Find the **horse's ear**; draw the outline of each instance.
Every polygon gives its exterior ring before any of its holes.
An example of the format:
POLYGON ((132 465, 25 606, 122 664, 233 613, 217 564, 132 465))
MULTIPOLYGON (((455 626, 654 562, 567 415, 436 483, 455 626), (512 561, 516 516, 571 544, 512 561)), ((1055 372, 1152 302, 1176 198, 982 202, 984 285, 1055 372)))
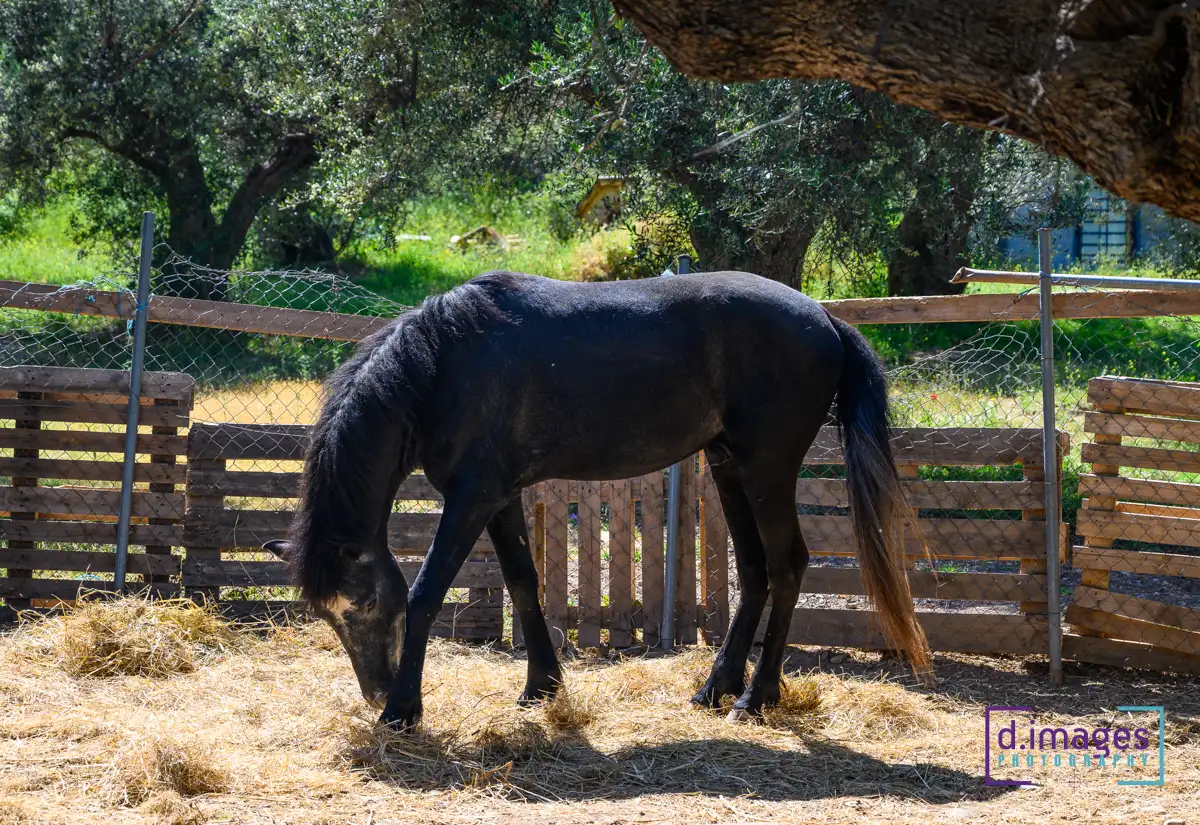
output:
POLYGON ((294 548, 293 544, 289 541, 283 540, 273 540, 264 543, 262 547, 263 550, 271 552, 279 558, 285 561, 290 561, 294 548))

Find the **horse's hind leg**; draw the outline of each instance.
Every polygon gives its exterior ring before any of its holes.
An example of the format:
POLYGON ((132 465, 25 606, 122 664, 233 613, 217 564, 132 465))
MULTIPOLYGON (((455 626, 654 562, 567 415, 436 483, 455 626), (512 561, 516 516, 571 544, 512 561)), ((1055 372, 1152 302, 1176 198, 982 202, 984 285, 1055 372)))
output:
POLYGON ((529 704, 553 695, 561 684, 561 671, 553 644, 538 600, 538 577, 529 542, 523 511, 518 499, 514 499, 489 521, 487 530, 494 546, 505 582, 513 602, 514 613, 521 624, 527 651, 527 683, 518 703, 529 704))
POLYGON ((792 616, 800 590, 802 577, 807 566, 809 555, 800 532, 795 506, 795 470, 784 473, 774 472, 747 480, 747 489, 763 544, 772 605, 760 659, 748 689, 735 703, 730 719, 738 719, 760 715, 764 706, 776 704, 779 699, 783 655, 792 616))
POLYGON ((731 460, 710 464, 733 541, 741 595, 728 632, 714 663, 711 674, 702 688, 691 701, 700 706, 717 708, 725 695, 740 696, 744 690, 746 661, 768 596, 767 566, 762 543, 751 504, 742 485, 738 471, 731 460))

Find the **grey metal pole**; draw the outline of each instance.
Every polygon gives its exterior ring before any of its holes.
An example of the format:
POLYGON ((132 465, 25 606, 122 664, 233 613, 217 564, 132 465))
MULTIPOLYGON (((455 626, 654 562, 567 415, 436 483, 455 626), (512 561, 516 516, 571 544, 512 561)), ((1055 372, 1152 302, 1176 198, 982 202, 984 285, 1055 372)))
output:
POLYGON ((114 582, 115 590, 122 594, 125 590, 131 511, 136 455, 136 445, 140 406, 140 396, 145 348, 146 322, 154 231, 154 214, 148 211, 143 214, 137 297, 133 329, 134 341, 130 372, 128 413, 126 426, 114 582))
MULTIPOLYGON (((677 587, 678 546, 681 488, 681 463, 676 462, 668 468, 667 515, 663 614, 660 628, 660 648, 668 651, 673 649, 675 632, 675 606, 677 587)), ((689 274, 691 270, 691 258, 685 254, 678 257, 677 274, 689 274)), ((664 275, 672 274, 668 270, 664 275)))
POLYGON ((1050 680, 1053 685, 1062 685, 1063 679, 1061 641, 1059 534, 1061 496, 1059 486, 1057 438, 1055 415, 1054 358, 1051 268, 1052 264, 1051 233, 1047 227, 1038 230, 1042 397, 1045 530, 1049 635, 1050 680))

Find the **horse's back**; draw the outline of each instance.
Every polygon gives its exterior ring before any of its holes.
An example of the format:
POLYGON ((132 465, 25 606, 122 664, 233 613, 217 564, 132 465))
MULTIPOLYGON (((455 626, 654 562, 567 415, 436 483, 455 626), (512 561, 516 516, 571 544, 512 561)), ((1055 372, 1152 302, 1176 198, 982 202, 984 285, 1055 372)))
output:
POLYGON ((827 315, 818 302, 780 283, 750 273, 725 271, 661 278, 589 283, 570 282, 511 272, 487 273, 472 281, 484 287, 508 317, 524 321, 542 318, 576 324, 601 319, 614 321, 623 319, 649 326, 712 323, 723 326, 743 321, 761 329, 763 324, 812 330, 818 328, 833 331, 827 315))

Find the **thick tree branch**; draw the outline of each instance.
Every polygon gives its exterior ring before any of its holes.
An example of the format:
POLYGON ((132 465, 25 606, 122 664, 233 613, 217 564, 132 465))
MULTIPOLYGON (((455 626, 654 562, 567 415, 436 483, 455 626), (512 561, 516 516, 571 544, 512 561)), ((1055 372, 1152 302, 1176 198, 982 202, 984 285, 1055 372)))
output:
POLYGON ((1200 3, 1120 0, 991 0, 751 0, 739 4, 716 0, 612 0, 617 11, 628 18, 686 74, 725 81, 745 81, 776 77, 835 78, 886 94, 898 102, 924 108, 954 122, 1009 132, 1071 159, 1107 188, 1132 201, 1156 203, 1174 215, 1200 221, 1200 3))
POLYGON ((248 171, 242 183, 233 195, 218 227, 214 244, 214 260, 230 262, 222 268, 228 268, 242 246, 263 199, 273 197, 299 172, 316 160, 317 152, 314 138, 311 134, 300 133, 286 136, 271 158, 248 171))
POLYGON ((110 142, 99 133, 88 129, 78 128, 69 128, 62 133, 62 140, 73 139, 85 139, 91 141, 112 154, 122 157, 154 175, 159 176, 166 174, 167 166, 152 159, 135 149, 127 143, 115 144, 110 142))

